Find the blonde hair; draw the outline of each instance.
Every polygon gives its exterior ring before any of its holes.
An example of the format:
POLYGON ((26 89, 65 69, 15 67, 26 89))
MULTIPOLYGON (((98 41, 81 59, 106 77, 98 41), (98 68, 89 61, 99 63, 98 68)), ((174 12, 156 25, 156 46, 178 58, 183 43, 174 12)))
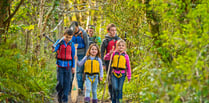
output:
POLYGON ((95 46, 97 48, 98 52, 96 56, 100 58, 101 58, 101 53, 99 47, 96 43, 94 43, 90 45, 88 50, 87 51, 86 56, 90 56, 90 51, 93 46, 95 46))
POLYGON ((122 43, 125 45, 125 52, 126 50, 126 42, 122 39, 121 39, 117 41, 116 45, 116 49, 117 49, 119 44, 122 43))

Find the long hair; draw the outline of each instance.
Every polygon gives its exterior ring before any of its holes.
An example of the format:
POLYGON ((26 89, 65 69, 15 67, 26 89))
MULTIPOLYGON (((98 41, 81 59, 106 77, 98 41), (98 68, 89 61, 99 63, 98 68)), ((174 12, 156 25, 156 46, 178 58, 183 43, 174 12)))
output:
POLYGON ((96 56, 100 58, 101 58, 101 53, 99 47, 96 43, 94 43, 90 45, 88 50, 87 51, 86 56, 90 56, 90 51, 93 46, 95 46, 96 47, 98 52, 96 56))

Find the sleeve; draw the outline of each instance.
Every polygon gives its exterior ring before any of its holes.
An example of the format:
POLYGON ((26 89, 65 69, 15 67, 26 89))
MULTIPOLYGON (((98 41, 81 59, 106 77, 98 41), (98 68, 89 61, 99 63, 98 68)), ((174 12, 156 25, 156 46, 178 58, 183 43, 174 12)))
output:
POLYGON ((131 69, 129 57, 130 56, 126 55, 126 60, 127 72, 127 78, 130 79, 131 79, 131 69))
POLYGON ((57 44, 60 41, 58 40, 53 44, 56 45, 55 50, 53 52, 56 52, 59 48, 60 47, 60 44, 57 44), (56 44, 57 44, 57 45, 56 44))
POLYGON ((83 57, 84 58, 80 61, 77 61, 78 66, 82 66, 86 61, 87 60, 87 56, 83 57))
POLYGON ((88 35, 85 30, 81 29, 84 37, 85 49, 85 55, 89 47, 89 39, 88 35))
POLYGON ((101 44, 101 38, 99 37, 97 37, 97 41, 100 46, 101 44))
POLYGON ((112 57, 112 59, 110 53, 108 53, 104 56, 104 60, 110 60, 110 57, 112 60, 115 54, 115 52, 113 52, 112 57))
POLYGON ((104 39, 101 46, 101 59, 104 66, 105 64, 104 60, 104 56, 106 45, 106 40, 104 39))
POLYGON ((71 42, 71 46, 72 56, 72 66, 74 69, 75 65, 75 58, 74 60, 75 52, 75 47, 73 42, 71 42))
POLYGON ((99 57, 98 62, 99 60, 100 72, 100 77, 103 77, 103 70, 102 61, 99 57))

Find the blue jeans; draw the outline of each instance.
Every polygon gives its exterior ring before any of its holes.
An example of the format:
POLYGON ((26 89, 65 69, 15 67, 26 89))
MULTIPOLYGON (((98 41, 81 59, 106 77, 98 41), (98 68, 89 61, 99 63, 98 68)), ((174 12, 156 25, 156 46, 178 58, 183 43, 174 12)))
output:
MULTIPOLYGON (((84 66, 77 66, 76 71, 77 74, 76 75, 77 79, 78 87, 79 88, 82 90, 83 90, 83 82, 84 84, 83 78, 84 66)), ((84 55, 77 55, 79 61, 81 61, 83 59, 84 55)), ((72 76, 72 82, 70 84, 70 88, 73 88, 72 87, 72 83, 74 78, 74 74, 72 74, 73 78, 72 76)), ((70 90, 71 93, 71 89, 70 90)))
POLYGON ((61 101, 66 102, 68 101, 68 93, 70 88, 69 87, 69 82, 71 82, 72 75, 71 74, 71 68, 65 69, 67 68, 59 68, 58 66, 57 71, 57 78, 58 82, 56 88, 56 89, 58 93, 58 97, 61 101))
MULTIPOLYGON (((112 88, 111 75, 112 69, 111 67, 109 71, 108 84, 108 89, 110 97, 111 100, 112 98, 112 88)), ((109 61, 110 60, 106 60, 105 62, 106 70, 106 75, 108 71, 109 61)))
MULTIPOLYGON (((126 74, 125 76, 125 73, 123 73, 121 78, 117 78, 113 73, 111 77, 112 81, 112 91, 113 89, 112 98, 112 103, 120 103, 119 99, 120 100, 122 100, 122 91, 125 78, 126 74)), ((118 76, 120 75, 118 74, 117 74, 118 76)))
POLYGON ((86 88, 85 97, 90 97, 90 94, 92 88, 93 99, 97 99, 97 92, 98 78, 98 74, 90 76, 91 75, 86 74, 85 78, 86 76, 85 84, 86 88), (90 82, 94 80, 93 84, 90 82), (89 79, 90 77, 91 81, 89 79))

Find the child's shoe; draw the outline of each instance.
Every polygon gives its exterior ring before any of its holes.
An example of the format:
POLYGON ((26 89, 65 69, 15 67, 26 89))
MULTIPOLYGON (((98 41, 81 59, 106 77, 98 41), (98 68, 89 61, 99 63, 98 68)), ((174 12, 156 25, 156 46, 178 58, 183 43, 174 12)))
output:
POLYGON ((92 102, 94 103, 98 103, 98 100, 97 99, 93 99, 92 102))
POLYGON ((85 103, 90 103, 90 97, 85 97, 84 100, 85 103))

